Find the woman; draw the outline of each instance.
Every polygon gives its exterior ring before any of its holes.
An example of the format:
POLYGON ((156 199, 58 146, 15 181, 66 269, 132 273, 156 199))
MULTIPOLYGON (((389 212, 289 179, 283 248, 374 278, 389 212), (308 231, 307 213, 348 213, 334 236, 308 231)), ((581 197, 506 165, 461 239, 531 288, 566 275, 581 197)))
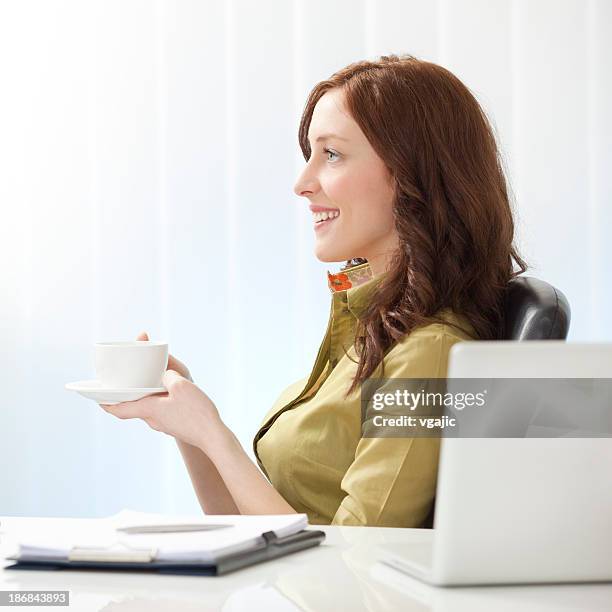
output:
POLYGON ((307 163, 295 186, 295 193, 309 200, 316 236, 316 257, 325 262, 349 261, 343 272, 327 275, 332 297, 329 325, 310 376, 288 387, 265 417, 254 439, 254 450, 264 477, 223 422, 212 400, 192 382, 187 367, 172 356, 163 382, 169 393, 104 408, 119 418, 142 418, 154 429, 176 437, 201 506, 206 513, 272 514, 306 512, 311 523, 416 527, 430 524, 436 484, 439 440, 431 438, 362 438, 360 387, 368 378, 444 378, 451 345, 462 340, 499 338, 503 327, 502 296, 509 279, 526 268, 513 245, 513 220, 494 136, 483 111, 466 87, 446 69, 408 56, 390 56, 349 65, 312 90, 299 125, 299 142, 307 163))

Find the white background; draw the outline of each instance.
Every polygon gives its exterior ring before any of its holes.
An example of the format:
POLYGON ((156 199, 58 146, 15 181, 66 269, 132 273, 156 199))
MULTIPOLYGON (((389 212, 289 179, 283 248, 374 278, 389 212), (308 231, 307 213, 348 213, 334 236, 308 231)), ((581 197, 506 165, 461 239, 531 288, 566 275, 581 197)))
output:
POLYGON ((571 340, 612 340, 612 249, 609 238, 612 227, 612 2, 605 0, 274 0, 211 2, 192 0, 0 0, 0 359, 2 391, 0 410, 0 514, 92 516, 107 514, 127 506, 151 511, 190 512, 199 508, 173 440, 137 421, 119 421, 63 387, 66 382, 93 377, 92 345, 95 340, 131 339, 141 330, 170 342, 172 352, 188 364, 197 383, 215 400, 224 418, 248 449, 259 422, 282 389, 308 372, 324 331, 329 305, 324 265, 314 259, 312 227, 305 203, 291 193, 302 160, 297 143, 297 125, 308 92, 315 83, 350 62, 387 53, 408 53, 441 63, 461 77, 482 102, 497 127, 516 197, 521 247, 535 274, 564 290, 573 308, 571 340))

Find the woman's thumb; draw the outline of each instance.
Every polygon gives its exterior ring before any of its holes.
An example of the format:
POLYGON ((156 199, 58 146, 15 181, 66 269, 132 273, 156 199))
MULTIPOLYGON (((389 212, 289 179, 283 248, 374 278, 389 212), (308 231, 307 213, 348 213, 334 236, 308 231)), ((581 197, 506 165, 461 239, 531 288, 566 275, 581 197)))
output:
POLYGON ((148 341, 149 339, 147 332, 142 332, 138 334, 137 339, 137 340, 144 341, 148 341))

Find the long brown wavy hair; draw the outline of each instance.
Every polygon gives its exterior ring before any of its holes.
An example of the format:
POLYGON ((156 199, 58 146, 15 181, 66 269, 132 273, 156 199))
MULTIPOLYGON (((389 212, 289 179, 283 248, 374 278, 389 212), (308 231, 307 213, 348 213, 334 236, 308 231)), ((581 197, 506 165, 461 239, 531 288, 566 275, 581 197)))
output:
POLYGON ((405 55, 388 55, 374 61, 362 61, 351 64, 315 86, 308 97, 299 127, 299 143, 307 162, 311 154, 308 132, 315 105, 328 90, 338 88, 344 92, 347 109, 394 178, 395 186, 394 217, 400 244, 374 298, 360 319, 356 332, 355 347, 359 359, 356 374, 346 395, 372 375, 388 350, 405 335, 421 325, 442 320, 436 313, 445 308, 464 315, 473 327, 479 339, 500 339, 504 325, 503 299, 508 280, 528 269, 514 245, 514 223, 503 166, 492 128, 477 100, 460 80, 443 67, 405 55))

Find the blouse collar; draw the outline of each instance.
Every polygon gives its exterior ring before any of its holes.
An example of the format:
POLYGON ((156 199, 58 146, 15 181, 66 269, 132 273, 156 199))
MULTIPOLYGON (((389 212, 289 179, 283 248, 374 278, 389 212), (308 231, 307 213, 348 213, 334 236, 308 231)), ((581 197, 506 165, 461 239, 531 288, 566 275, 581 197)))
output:
POLYGON ((359 317, 369 304, 379 284, 379 282, 385 275, 375 277, 368 262, 345 269, 333 274, 328 271, 328 284, 334 300, 337 298, 346 302, 347 307, 355 316, 359 317))

